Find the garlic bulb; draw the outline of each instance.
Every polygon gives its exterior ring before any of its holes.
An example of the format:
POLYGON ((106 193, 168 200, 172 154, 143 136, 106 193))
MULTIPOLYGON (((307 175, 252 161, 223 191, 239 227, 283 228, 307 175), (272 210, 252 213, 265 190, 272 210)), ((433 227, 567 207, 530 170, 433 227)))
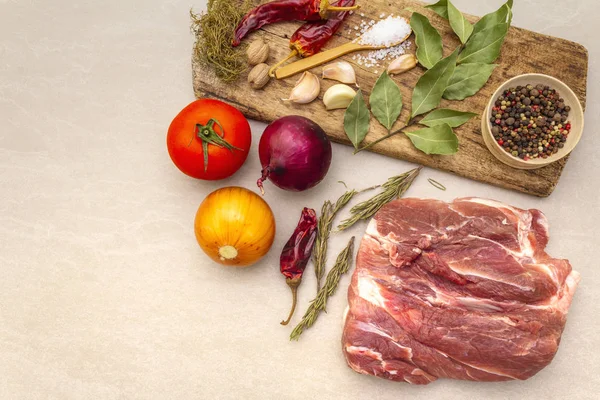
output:
POLYGON ((352 88, 344 84, 336 84, 329 88, 324 94, 323 101, 327 110, 342 109, 347 108, 354 98, 356 93, 352 88))
POLYGON ((338 81, 345 84, 352 84, 356 85, 356 76, 355 71, 351 64, 345 61, 340 61, 324 66, 322 74, 323 79, 329 79, 338 81))
POLYGON ((309 72, 304 72, 300 79, 297 82, 290 95, 289 99, 282 99, 285 101, 291 101, 295 103, 302 104, 306 104, 311 102, 316 99, 320 92, 320 83, 318 78, 313 74, 309 72))
POLYGON ((412 54, 407 54, 401 56, 390 63, 387 70, 390 75, 399 74, 403 73, 416 67, 417 63, 417 58, 412 54))

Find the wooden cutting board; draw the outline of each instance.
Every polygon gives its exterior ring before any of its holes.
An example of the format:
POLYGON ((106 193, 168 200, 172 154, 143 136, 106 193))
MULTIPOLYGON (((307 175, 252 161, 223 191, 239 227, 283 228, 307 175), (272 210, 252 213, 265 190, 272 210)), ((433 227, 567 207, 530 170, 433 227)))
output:
MULTIPOLYGON (((475 118, 456 130, 460 144, 459 152, 452 156, 428 156, 415 149, 408 138, 400 134, 373 147, 372 151, 385 155, 450 172, 479 181, 541 197, 549 196, 557 185, 568 158, 538 170, 528 171, 516 170, 496 160, 486 147, 482 138, 479 118, 475 118)), ((492 94, 505 80, 524 73, 544 73, 564 81, 579 97, 585 110, 588 61, 588 52, 581 44, 512 27, 503 46, 501 57, 497 60, 498 66, 487 85, 477 95, 462 101, 443 101, 441 107, 474 112, 481 115, 492 94)), ((283 116, 294 114, 308 117, 322 126, 332 141, 351 145, 343 130, 343 110, 326 111, 321 100, 326 90, 337 82, 322 80, 320 98, 308 105, 296 105, 280 100, 287 97, 299 76, 278 81, 273 79, 263 90, 253 91, 246 82, 246 74, 237 83, 225 84, 218 80, 210 70, 204 67, 193 57, 193 84, 196 97, 207 97, 218 98, 235 106, 249 118, 268 123, 283 116)), ((355 27, 365 18, 377 20, 382 13, 410 16, 404 9, 410 7, 426 15, 443 36, 446 57, 460 43, 445 20, 423 7, 423 3, 411 0, 392 3, 384 0, 360 1, 362 7, 360 12, 352 14, 326 48, 332 48, 348 42, 356 37, 355 27)), ((248 43, 261 34, 271 47, 270 65, 283 58, 289 53, 289 38, 301 23, 284 23, 267 26, 247 39, 248 43)), ((420 66, 409 72, 393 78, 401 88, 405 105, 401 119, 406 120, 409 112, 412 89, 424 71, 420 66)), ((359 65, 352 60, 352 55, 346 55, 343 59, 353 64, 357 74, 357 80, 367 99, 374 84, 384 67, 368 68, 359 65)), ((363 145, 370 143, 388 133, 373 117, 370 131, 363 145)), ((414 36, 410 36, 411 52, 415 51, 414 36)), ((322 67, 318 67, 311 71, 320 76, 322 67)), ((362 156, 358 154, 352 162, 360 162, 362 156)), ((470 22, 476 21, 479 17, 469 17, 470 22)))

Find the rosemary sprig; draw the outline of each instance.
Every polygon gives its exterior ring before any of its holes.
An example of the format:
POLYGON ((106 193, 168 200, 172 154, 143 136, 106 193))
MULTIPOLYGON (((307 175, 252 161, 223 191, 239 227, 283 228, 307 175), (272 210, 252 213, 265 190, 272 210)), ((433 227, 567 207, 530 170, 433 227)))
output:
POLYGON ((338 231, 343 231, 351 227, 356 223, 360 221, 369 219, 385 205, 395 199, 400 197, 408 190, 415 179, 423 167, 419 167, 404 174, 389 179, 386 183, 382 185, 383 191, 376 195, 370 199, 358 204, 351 209, 351 216, 342 222, 338 227, 338 231))
POLYGON ((354 190, 352 190, 345 193, 336 201, 335 205, 328 201, 323 204, 320 217, 318 223, 318 232, 313 252, 313 259, 317 284, 317 293, 321 288, 321 282, 325 272, 325 266, 327 259, 327 255, 328 241, 334 220, 339 211, 347 205, 358 192, 354 190))
POLYGON ((317 319, 321 311, 325 311, 328 298, 334 294, 339 284, 341 277, 349 271, 353 257, 354 243, 354 237, 352 237, 346 247, 338 256, 334 265, 327 275, 325 285, 319 291, 315 299, 311 303, 308 309, 304 315, 300 323, 295 327, 290 336, 290 340, 298 340, 302 333, 313 325, 317 319))

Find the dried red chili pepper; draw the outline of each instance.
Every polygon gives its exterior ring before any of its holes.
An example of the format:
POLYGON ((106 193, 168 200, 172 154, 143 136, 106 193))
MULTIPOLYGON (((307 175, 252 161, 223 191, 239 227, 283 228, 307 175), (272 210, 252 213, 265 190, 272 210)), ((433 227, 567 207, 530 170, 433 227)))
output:
MULTIPOLYGON (((349 13, 349 11, 337 13, 327 20, 303 24, 292 36, 290 40, 290 45, 291 53, 285 58, 273 66, 269 72, 270 76, 274 77, 274 72, 279 66, 295 56, 299 56, 303 58, 311 56, 319 52, 338 30, 349 13)), ((356 0, 341 0, 335 5, 341 7, 352 7, 356 0)))
POLYGON ((294 232, 284 247, 280 257, 280 271, 286 278, 286 282, 292 291, 293 299, 292 307, 287 320, 281 322, 282 325, 287 325, 291 319, 294 313, 297 301, 297 289, 301 282, 304 271, 310 259, 317 233, 317 216, 315 210, 304 207, 299 222, 294 232))
POLYGON ((285 21, 301 20, 302 21, 316 21, 326 19, 328 12, 343 11, 349 11, 359 8, 358 6, 350 7, 343 7, 331 6, 329 0, 278 0, 260 5, 249 11, 242 19, 235 30, 232 44, 234 47, 239 45, 241 41, 247 34, 260 28, 265 25, 285 21))

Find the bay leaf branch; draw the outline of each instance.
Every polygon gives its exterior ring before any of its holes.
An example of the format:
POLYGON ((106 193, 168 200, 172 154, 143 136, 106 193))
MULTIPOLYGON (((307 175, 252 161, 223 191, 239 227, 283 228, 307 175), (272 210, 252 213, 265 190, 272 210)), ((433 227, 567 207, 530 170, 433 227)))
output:
POLYGON ((510 23, 509 17, 511 13, 512 4, 512 0, 501 6, 499 9, 494 12, 487 14, 480 19, 474 26, 473 35, 474 35, 484 30, 492 27, 498 24, 505 23, 510 23))
POLYGON ((363 97, 362 91, 359 90, 346 110, 344 117, 344 129, 348 137, 356 149, 358 149, 360 144, 365 138, 369 131, 370 119, 370 114, 363 97))
POLYGON ((464 64, 458 65, 444 93, 443 97, 448 100, 463 100, 478 93, 481 88, 487 83, 497 65, 495 64, 474 63, 470 64, 464 64))
POLYGON ((445 19, 449 19, 448 10, 448 0, 441 0, 436 3, 424 7, 432 10, 443 18, 445 19))
POLYGON ((464 51, 462 51, 458 59, 458 64, 475 63, 485 63, 489 64, 494 62, 499 57, 502 45, 508 31, 509 25, 506 23, 502 23, 483 30, 478 33, 471 38, 466 45, 464 51))
POLYGON ((477 116, 477 114, 469 112, 465 112, 449 109, 436 109, 430 113, 418 123, 430 127, 446 124, 453 128, 460 127, 471 119, 477 116))
POLYGON ((450 0, 448 0, 447 3, 448 12, 450 25, 463 44, 467 43, 470 37, 473 32, 473 27, 465 17, 453 4, 450 0))
POLYGON ((397 85, 389 76, 387 72, 383 72, 374 85, 370 98, 371 111, 377 119, 388 131, 392 129, 402 110, 403 105, 402 100, 402 95, 397 85))
POLYGON ((429 155, 435 154, 438 155, 450 155, 455 154, 458 150, 458 139, 456 135, 448 124, 444 124, 409 132, 404 132, 416 148, 429 155))
POLYGON ((435 29, 424 15, 415 12, 412 15, 410 23, 412 29, 415 34, 415 40, 417 47, 416 55, 421 65, 427 69, 431 68, 443 58, 443 47, 442 38, 439 32, 435 29))
POLYGON ((460 48, 457 48, 451 55, 441 60, 421 77, 417 83, 413 91, 412 102, 413 110, 412 108, 411 118, 423 114, 436 108, 440 103, 443 95, 456 68, 457 59, 460 48))

